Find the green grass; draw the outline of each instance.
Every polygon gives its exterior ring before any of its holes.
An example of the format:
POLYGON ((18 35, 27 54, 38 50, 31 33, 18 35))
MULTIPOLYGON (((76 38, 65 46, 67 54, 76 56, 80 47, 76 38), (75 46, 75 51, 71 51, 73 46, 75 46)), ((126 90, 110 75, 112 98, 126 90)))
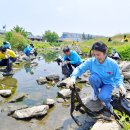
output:
POLYGON ((108 47, 109 55, 112 51, 112 48, 115 48, 120 54, 122 58, 122 60, 130 60, 130 34, 128 35, 127 33, 129 40, 129 42, 125 43, 127 42, 121 42, 122 38, 123 40, 123 35, 119 34, 121 35, 117 35, 113 37, 112 38, 113 41, 111 42, 106 41, 109 39, 107 38, 97 38, 88 40, 80 43, 80 46, 83 53, 89 53, 90 50, 93 43, 97 41, 101 41, 105 43, 108 47))

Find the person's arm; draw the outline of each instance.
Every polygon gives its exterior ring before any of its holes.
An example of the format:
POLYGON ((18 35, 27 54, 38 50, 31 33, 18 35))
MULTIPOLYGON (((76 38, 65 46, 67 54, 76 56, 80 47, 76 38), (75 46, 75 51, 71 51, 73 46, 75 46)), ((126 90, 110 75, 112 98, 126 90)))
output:
POLYGON ((122 78, 118 64, 115 64, 114 67, 114 81, 117 87, 119 88, 120 86, 124 86, 123 78, 122 78))
POLYGON ((16 55, 14 51, 10 50, 9 49, 8 53, 11 57, 16 58, 16 55))
POLYGON ((63 58, 64 63, 65 62, 67 58, 66 54, 63 58))
POLYGON ((75 53, 74 51, 73 55, 73 59, 75 60, 71 61, 70 60, 70 64, 74 64, 78 62, 79 56, 76 51, 75 53))
POLYGON ((74 69, 74 70, 70 77, 75 80, 76 80, 76 78, 80 76, 88 70, 90 70, 91 59, 90 59, 86 61, 79 66, 75 68, 77 69, 74 69))

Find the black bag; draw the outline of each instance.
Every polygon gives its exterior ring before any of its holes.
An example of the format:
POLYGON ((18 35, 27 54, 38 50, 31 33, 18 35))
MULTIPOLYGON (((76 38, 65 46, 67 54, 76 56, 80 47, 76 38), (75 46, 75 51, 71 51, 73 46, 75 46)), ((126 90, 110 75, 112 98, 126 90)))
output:
POLYGON ((70 77, 71 73, 72 75, 73 70, 70 70, 66 64, 65 64, 63 65, 62 66, 62 75, 63 73, 66 77, 70 77))

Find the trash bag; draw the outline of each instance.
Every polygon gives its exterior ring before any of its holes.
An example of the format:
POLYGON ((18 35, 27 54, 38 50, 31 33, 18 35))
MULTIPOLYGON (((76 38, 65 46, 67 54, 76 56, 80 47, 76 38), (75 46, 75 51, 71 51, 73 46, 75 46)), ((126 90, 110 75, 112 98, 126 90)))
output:
POLYGON ((63 73, 66 77, 70 77, 71 73, 72 75, 73 70, 70 70, 66 64, 63 64, 62 67, 62 75, 63 73))

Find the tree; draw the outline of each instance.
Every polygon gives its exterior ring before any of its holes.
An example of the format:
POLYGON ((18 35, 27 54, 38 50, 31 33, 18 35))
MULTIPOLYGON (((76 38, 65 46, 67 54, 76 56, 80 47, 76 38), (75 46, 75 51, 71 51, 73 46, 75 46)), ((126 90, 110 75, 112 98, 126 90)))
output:
POLYGON ((84 33, 82 35, 82 40, 86 40, 86 37, 84 33))
POLYGON ((27 33, 28 35, 27 30, 26 32, 24 28, 17 25, 10 31, 19 33, 25 37, 27 37, 27 33))
POLYGON ((43 35, 43 40, 47 40, 45 41, 49 42, 53 43, 51 42, 56 42, 57 41, 59 37, 57 33, 55 32, 51 32, 49 29, 47 32, 46 30, 44 34, 43 35))

